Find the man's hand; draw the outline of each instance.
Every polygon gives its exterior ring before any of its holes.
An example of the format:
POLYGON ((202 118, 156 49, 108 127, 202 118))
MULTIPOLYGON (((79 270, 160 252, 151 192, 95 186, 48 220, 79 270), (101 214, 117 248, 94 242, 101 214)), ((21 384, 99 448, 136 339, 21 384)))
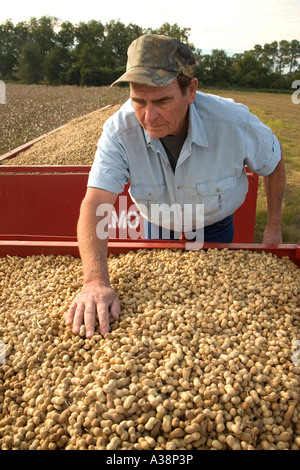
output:
POLYGON ((264 244, 281 244, 282 242, 282 237, 281 228, 279 227, 275 227, 275 228, 267 226, 264 232, 263 243, 264 244))
POLYGON ((78 335, 81 325, 84 324, 86 329, 86 337, 88 338, 92 337, 95 331, 95 325, 96 315, 98 315, 100 332, 104 336, 109 330, 109 313, 111 313, 113 319, 118 320, 120 312, 120 303, 117 294, 109 287, 103 286, 96 282, 91 282, 86 284, 82 291, 77 295, 71 304, 66 316, 66 325, 71 325, 73 322, 73 333, 78 335))

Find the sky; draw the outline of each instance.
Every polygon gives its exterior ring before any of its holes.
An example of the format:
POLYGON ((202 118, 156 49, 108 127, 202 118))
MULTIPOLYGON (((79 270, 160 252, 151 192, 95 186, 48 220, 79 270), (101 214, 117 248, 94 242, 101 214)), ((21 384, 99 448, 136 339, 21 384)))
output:
POLYGON ((213 49, 224 49, 229 55, 251 49, 257 44, 263 45, 274 41, 300 39, 300 0, 190 0, 186 2, 182 0, 152 0, 146 3, 139 0, 119 0, 105 1, 85 0, 78 2, 67 0, 53 0, 44 2, 35 0, 2 0, 0 10, 0 24, 9 19, 15 24, 33 17, 39 18, 45 15, 56 17, 61 20, 77 24, 81 21, 86 22, 93 19, 100 21, 104 24, 112 20, 119 20, 126 25, 132 23, 145 28, 149 27, 156 28, 167 22, 171 24, 177 23, 180 28, 190 28, 189 41, 205 53, 209 53, 213 49))

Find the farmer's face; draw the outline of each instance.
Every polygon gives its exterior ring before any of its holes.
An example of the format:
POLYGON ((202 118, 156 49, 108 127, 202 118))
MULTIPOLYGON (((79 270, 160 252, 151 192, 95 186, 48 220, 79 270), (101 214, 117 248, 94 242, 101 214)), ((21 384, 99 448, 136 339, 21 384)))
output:
POLYGON ((191 84, 187 90, 187 93, 183 96, 182 92, 176 79, 168 85, 161 87, 155 87, 147 86, 135 83, 130 83, 130 95, 137 118, 140 123, 152 138, 162 138, 168 135, 178 135, 184 131, 188 125, 188 106, 194 102, 198 82, 195 78, 191 80, 191 84))

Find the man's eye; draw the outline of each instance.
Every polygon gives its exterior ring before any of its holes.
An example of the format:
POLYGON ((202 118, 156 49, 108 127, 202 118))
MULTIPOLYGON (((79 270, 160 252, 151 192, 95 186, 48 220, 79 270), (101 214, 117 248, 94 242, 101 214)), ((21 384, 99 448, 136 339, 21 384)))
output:
POLYGON ((135 105, 140 107, 145 106, 145 103, 141 101, 138 101, 134 100, 134 103, 135 105))
POLYGON ((165 99, 160 101, 157 103, 160 105, 162 105, 168 104, 172 101, 169 99, 165 99))

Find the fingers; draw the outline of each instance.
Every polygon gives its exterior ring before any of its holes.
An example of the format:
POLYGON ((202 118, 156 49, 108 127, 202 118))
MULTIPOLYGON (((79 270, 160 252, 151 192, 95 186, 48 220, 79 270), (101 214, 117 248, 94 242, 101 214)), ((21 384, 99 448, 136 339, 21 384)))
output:
POLYGON ((104 335, 109 331, 109 310, 114 320, 118 320, 119 319, 120 309, 120 304, 119 299, 117 295, 116 294, 111 302, 110 306, 110 310, 106 303, 99 303, 97 307, 97 311, 99 320, 100 328, 100 332, 103 336, 104 335))
POLYGON ((65 323, 69 326, 73 324, 72 330, 74 334, 79 334, 82 324, 84 324, 86 332, 86 337, 89 338, 93 336, 95 331, 95 323, 96 307, 94 303, 90 302, 86 304, 83 302, 78 302, 74 301, 71 305, 65 319, 65 323))
POLYGON ((105 334, 109 332, 109 319, 108 308, 105 303, 99 303, 97 306, 97 312, 99 320, 99 322, 100 334, 104 336, 105 334))
POLYGON ((84 321, 86 329, 86 337, 89 338, 93 336, 95 331, 95 322, 96 308, 94 303, 89 303, 88 305, 87 303, 84 313, 84 321))
POLYGON ((109 332, 110 327, 109 322, 109 312, 110 312, 114 320, 119 320, 120 306, 118 296, 114 294, 113 297, 109 296, 111 298, 102 297, 101 300, 97 299, 92 301, 87 299, 79 294, 72 303, 66 315, 65 320, 66 325, 73 325, 72 330, 74 334, 79 334, 81 326, 84 324, 87 338, 91 338, 95 332, 95 324, 96 314, 98 314, 100 334, 104 335, 109 332))
POLYGON ((71 305, 67 314, 66 319, 66 323, 67 325, 71 325, 73 324, 72 330, 74 334, 79 334, 80 328, 84 321, 85 304, 82 302, 78 302, 78 304, 75 300, 71 305))
POLYGON ((72 325, 74 316, 75 315, 76 307, 77 307, 75 302, 72 302, 72 303, 69 308, 65 317, 65 324, 68 326, 72 325))
POLYGON ((114 298, 110 308, 110 312, 114 320, 118 320, 119 319, 120 311, 120 302, 118 296, 114 296, 116 297, 114 298))

